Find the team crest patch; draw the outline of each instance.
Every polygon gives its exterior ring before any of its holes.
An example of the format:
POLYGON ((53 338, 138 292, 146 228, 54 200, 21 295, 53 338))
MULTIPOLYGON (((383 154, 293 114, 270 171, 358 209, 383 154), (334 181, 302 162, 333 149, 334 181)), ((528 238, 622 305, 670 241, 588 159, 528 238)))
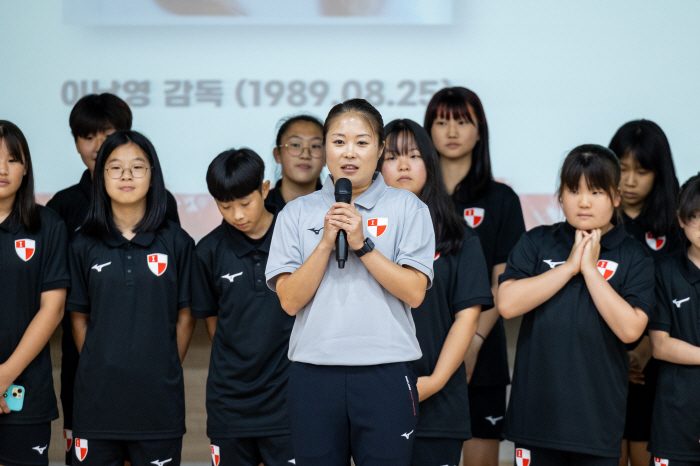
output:
POLYGON ((521 448, 517 448, 519 449, 516 449, 516 465, 519 466, 529 466, 531 460, 530 455, 530 450, 521 448))
POLYGON ((88 451, 88 440, 84 439, 75 439, 75 451, 77 459, 82 462, 86 458, 88 451))
POLYGON ((375 237, 380 237, 386 230, 388 226, 388 218, 376 218, 367 220, 367 229, 370 234, 375 237))
POLYGON ((464 210, 464 218, 467 223, 471 228, 475 228, 479 226, 483 222, 485 211, 483 208, 469 208, 464 210))
POLYGON ((438 260, 440 257, 440 253, 438 252, 437 251, 434 257, 434 261, 438 260))
POLYGON ((168 256, 165 254, 158 253, 154 254, 148 255, 148 265, 150 269, 156 276, 160 276, 166 271, 168 262, 168 256))
POLYGON ((604 260, 599 260, 597 266, 599 271, 606 280, 609 280, 615 273, 618 267, 618 265, 616 262, 604 260))
POLYGON ((21 259, 26 262, 32 258, 35 252, 35 241, 30 239, 24 239, 20 240, 15 240, 15 248, 16 252, 21 259))
POLYGON ((666 243, 666 237, 662 236, 657 238, 653 237, 651 233, 648 231, 645 235, 645 239, 647 244, 652 250, 657 251, 663 248, 666 243))
POLYGON ((72 430, 65 429, 63 430, 63 434, 66 444, 66 452, 69 452, 71 449, 73 441, 73 437, 72 430))
POLYGON ((655 456, 654 461, 655 466, 668 466, 669 464, 669 460, 656 457, 655 456))
POLYGON ((219 466, 220 462, 220 451, 219 446, 214 445, 210 445, 210 447, 212 458, 212 462, 214 466, 219 466))

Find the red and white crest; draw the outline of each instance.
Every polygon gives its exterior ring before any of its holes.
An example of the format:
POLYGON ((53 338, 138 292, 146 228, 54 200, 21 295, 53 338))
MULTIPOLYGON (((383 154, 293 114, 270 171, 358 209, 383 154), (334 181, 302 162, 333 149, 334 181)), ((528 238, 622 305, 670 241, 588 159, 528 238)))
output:
POLYGON ((604 260, 599 260, 597 266, 599 271, 606 280, 609 280, 615 273, 618 267, 618 265, 616 262, 604 260))
POLYGON ((479 226, 483 222, 485 211, 483 208, 478 208, 468 208, 464 210, 464 216, 465 220, 470 227, 475 228, 479 226))
POLYGON ((657 251, 661 249, 665 246, 666 242, 666 237, 662 236, 657 238, 653 237, 651 233, 647 232, 645 235, 645 239, 647 244, 652 250, 657 251))
POLYGON ((668 466, 669 464, 669 460, 656 457, 655 456, 654 461, 655 466, 668 466))
POLYGON ((367 229, 370 234, 375 237, 381 236, 386 230, 388 226, 388 218, 376 218, 367 220, 367 229))
POLYGON ((210 445, 210 448, 212 457, 212 461, 214 466, 219 466, 220 460, 220 451, 219 446, 214 445, 210 445))
POLYGON ((16 252, 21 259, 26 262, 32 258, 35 252, 35 241, 30 239, 23 239, 19 240, 15 240, 15 248, 16 252))
POLYGON ((88 452, 88 440, 84 439, 75 439, 75 449, 76 457, 82 462, 85 458, 88 452))
POLYGON ((63 435, 66 442, 66 452, 70 451, 72 446, 73 438, 72 430, 64 429, 63 431, 63 435))
POLYGON ((148 265, 150 269, 156 276, 160 276, 166 271, 168 262, 168 256, 165 254, 159 253, 148 255, 148 265))
POLYGON ((517 448, 519 449, 516 449, 516 465, 519 466, 529 466, 531 458, 530 455, 530 450, 521 448, 517 448))
POLYGON ((437 251, 434 257, 434 261, 435 261, 440 258, 440 253, 438 252, 437 251))

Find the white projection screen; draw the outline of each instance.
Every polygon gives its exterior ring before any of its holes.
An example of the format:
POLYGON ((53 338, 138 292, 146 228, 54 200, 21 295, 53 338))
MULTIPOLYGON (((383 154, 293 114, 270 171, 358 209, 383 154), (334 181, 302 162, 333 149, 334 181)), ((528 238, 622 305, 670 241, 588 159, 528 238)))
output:
POLYGON ((584 142, 607 144, 617 128, 626 121, 645 117, 658 123, 668 134, 681 182, 700 170, 700 153, 698 141, 700 57, 700 3, 689 1, 592 1, 582 2, 492 0, 198 0, 0 0, 0 118, 15 122, 26 134, 35 162, 36 188, 42 203, 57 191, 78 182, 84 168, 75 150, 67 119, 73 104, 85 93, 112 91, 131 103, 135 128, 152 139, 161 159, 167 185, 177 198, 183 226, 197 240, 222 220, 206 190, 205 171, 213 156, 230 147, 251 147, 266 160, 266 175, 273 183, 279 175, 271 153, 279 119, 304 112, 324 119, 332 105, 350 97, 365 97, 381 111, 386 122, 401 117, 422 122, 426 104, 435 91, 446 85, 462 85, 474 90, 482 98, 489 123, 494 176, 512 186, 520 194, 528 228, 560 219, 558 207, 553 198, 559 166, 566 151, 584 142))

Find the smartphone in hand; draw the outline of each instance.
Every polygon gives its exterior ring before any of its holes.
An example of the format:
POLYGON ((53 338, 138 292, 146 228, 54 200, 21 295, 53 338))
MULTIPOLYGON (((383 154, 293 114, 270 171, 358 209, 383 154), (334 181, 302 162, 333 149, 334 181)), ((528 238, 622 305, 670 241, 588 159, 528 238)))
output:
POLYGON ((2 395, 11 411, 22 411, 25 393, 24 387, 16 385, 11 385, 6 392, 2 395))

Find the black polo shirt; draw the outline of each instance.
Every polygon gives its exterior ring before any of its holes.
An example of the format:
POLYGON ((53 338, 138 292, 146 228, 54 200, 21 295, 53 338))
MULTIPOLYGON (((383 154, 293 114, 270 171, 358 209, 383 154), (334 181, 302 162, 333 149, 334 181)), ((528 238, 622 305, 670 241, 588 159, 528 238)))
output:
POLYGON ((154 232, 138 233, 130 242, 122 236, 101 240, 79 233, 71 245, 70 259, 72 287, 66 306, 69 311, 91 314, 75 380, 73 437, 103 439, 164 439, 181 437, 185 431, 184 388, 182 370, 177 348, 176 329, 179 310, 190 306, 190 270, 194 247, 193 240, 175 223, 170 222, 154 232))
MULTIPOLYGON (((276 206, 279 212, 285 207, 286 203, 282 195, 280 190, 282 183, 282 179, 279 179, 275 185, 269 192, 267 197, 264 202, 267 204, 271 204, 276 206)), ((319 179, 316 185, 316 190, 322 189, 323 185, 319 179)))
MULTIPOLYGON (((0 224, 0 360, 3 364, 15 351, 30 324, 40 309, 42 292, 70 287, 70 276, 68 270, 67 256, 68 240, 65 225, 58 215, 49 209, 40 206, 41 228, 37 233, 28 233, 21 224, 10 225, 9 217, 0 224)), ((0 415, 0 425, 45 423, 58 418, 58 413, 53 385, 52 368, 48 343, 12 384, 25 387, 25 399, 22 411, 0 415)))
MULTIPOLYGON (((417 377, 432 375, 448 334, 455 320, 455 316, 458 312, 480 304, 483 311, 493 307, 493 298, 486 270, 486 264, 478 236, 472 229, 465 226, 464 243, 460 251, 448 255, 436 253, 433 285, 426 293, 425 298, 420 306, 412 310, 413 319, 416 327, 416 333, 423 356, 413 364, 417 377)), ((439 392, 420 403, 418 424, 416 435, 420 437, 467 439, 471 438, 468 393, 465 367, 463 363, 439 392)))
MULTIPOLYGON (((207 385, 207 433, 210 438, 258 437, 290 434, 286 403, 286 388, 290 362, 287 356, 289 339, 295 318, 285 313, 280 304, 277 294, 267 287, 264 274, 274 227, 274 221, 262 241, 254 241, 225 221, 197 244, 198 267, 193 277, 193 292, 192 315, 198 318, 218 316, 216 333, 213 341, 207 385)), ((275 213, 276 207, 268 205, 268 210, 275 213)))
POLYGON ((625 231, 646 246, 655 260, 664 256, 673 254, 685 248, 685 239, 681 230, 677 227, 672 228, 669 233, 658 238, 653 237, 648 227, 648 222, 643 213, 633 219, 623 212, 621 212, 622 220, 622 226, 625 231))
MULTIPOLYGON (((507 439, 521 444, 606 457, 619 457, 624 428, 629 369, 629 359, 626 346, 613 332, 595 307, 582 274, 578 274, 550 299, 530 312, 524 314, 518 339, 510 402, 506 416, 504 435, 507 439)), ((619 228, 615 227, 602 236, 598 269, 612 287, 625 301, 649 314, 654 304, 653 260, 646 248, 619 228)), ((510 254, 505 273, 500 276, 500 282, 513 278, 522 279, 539 275, 566 262, 575 241, 575 229, 565 222, 553 225, 537 227, 524 235, 510 254)))
MULTIPOLYGON (((693 462, 700 461, 700 366, 684 365, 661 361, 661 365, 652 418, 651 436, 649 448, 654 455, 674 460, 693 462)), ((673 255, 662 258, 657 262, 656 273, 656 304, 650 320, 649 329, 667 332, 672 337, 700 348, 700 269, 689 260, 685 251, 680 251, 673 255)))
MULTIPOLYGON (((524 221, 520 201, 516 193, 507 185, 493 181, 484 195, 471 199, 466 192, 455 191, 452 198, 459 215, 463 217, 479 236, 487 267, 488 279, 490 284, 493 266, 506 262, 510 252, 525 231, 524 221)), ((504 325, 500 317, 482 345, 470 383, 471 386, 500 386, 510 383, 504 325)))

